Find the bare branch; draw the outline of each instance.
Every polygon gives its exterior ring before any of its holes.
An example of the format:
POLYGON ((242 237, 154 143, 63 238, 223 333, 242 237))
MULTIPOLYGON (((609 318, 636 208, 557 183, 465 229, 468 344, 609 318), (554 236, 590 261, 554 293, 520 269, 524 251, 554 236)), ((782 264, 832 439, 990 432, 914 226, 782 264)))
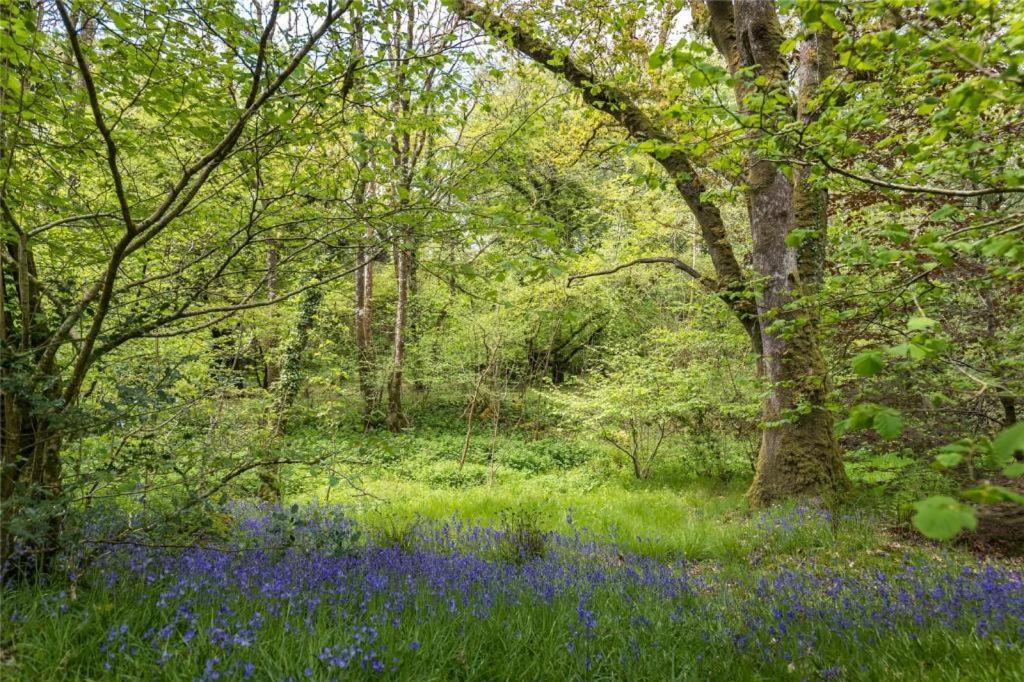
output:
POLYGON ((831 164, 824 158, 819 156, 819 160, 825 168, 840 175, 859 182, 877 187, 896 191, 937 195, 964 198, 984 196, 996 194, 1024 193, 1024 187, 991 187, 976 189, 958 189, 933 186, 912 185, 885 181, 869 176, 858 174, 831 164))
POLYGON ((570 276, 567 282, 567 287, 571 286, 574 281, 592 277, 610 275, 630 267, 643 264, 665 263, 673 265, 677 269, 689 275, 700 282, 707 290, 719 293, 719 287, 716 281, 703 275, 680 259, 673 257, 644 257, 627 262, 606 270, 596 271, 588 273, 570 276))

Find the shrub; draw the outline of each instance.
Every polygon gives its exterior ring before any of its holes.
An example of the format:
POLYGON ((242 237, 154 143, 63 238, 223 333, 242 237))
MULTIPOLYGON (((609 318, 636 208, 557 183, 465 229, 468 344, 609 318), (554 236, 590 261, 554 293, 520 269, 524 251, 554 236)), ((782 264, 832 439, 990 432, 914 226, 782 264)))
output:
POLYGON ((487 480, 487 466, 468 462, 460 469, 457 461, 444 460, 426 463, 422 467, 418 477, 436 486, 452 488, 461 488, 484 484, 487 480))
POLYGON ((549 534, 540 527, 540 511, 521 507, 501 512, 501 542, 499 546, 499 553, 504 560, 517 564, 522 564, 535 559, 543 558, 547 554, 549 534))

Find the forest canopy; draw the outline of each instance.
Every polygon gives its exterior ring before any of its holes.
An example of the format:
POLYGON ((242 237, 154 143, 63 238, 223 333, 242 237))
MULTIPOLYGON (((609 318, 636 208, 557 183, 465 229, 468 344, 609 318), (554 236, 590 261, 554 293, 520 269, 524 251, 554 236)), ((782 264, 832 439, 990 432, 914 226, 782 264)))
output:
MULTIPOLYGON (((597 587, 557 587, 569 610, 540 607, 526 637, 565 616, 576 639, 547 654, 554 677, 678 677, 655 655, 640 667, 624 625, 606 658, 587 648, 599 621, 637 618, 607 592, 654 588, 629 582, 640 565, 659 577, 651 613, 685 593, 727 631, 717 646, 751 652, 696 675, 737 679, 793 672, 801 647, 755 655, 761 618, 669 582, 699 579, 674 562, 721 560, 739 574, 775 580, 761 553, 893 566, 942 549, 968 575, 1001 584, 1001 602, 951 616, 934 650, 966 667, 991 644, 1010 668, 1021 655, 1021 576, 1003 557, 1024 554, 1024 141, 1024 4, 1016 0, 673 0, 639 1, 299 0, 0 0, 0 349, 2 424, 0 559, 7 624, 36 622, 55 589, 85 609, 99 572, 143 562, 171 576, 185 564, 235 556, 241 570, 314 571, 301 557, 328 558, 371 594, 365 571, 407 576, 413 558, 463 551, 480 562, 485 593, 500 566, 601 564, 605 543, 628 575, 597 587), (590 545, 566 516, 573 509, 601 536, 590 545), (972 625, 983 610, 997 614, 990 634, 972 625), (455 515, 455 529, 445 541, 431 527, 455 515)), ((482 625, 457 662, 439 662, 397 625, 344 654, 326 644, 317 664, 199 651, 184 640, 183 676, 324 676, 359 659, 361 671, 424 679, 464 665, 466 678, 518 678, 482 625), (412 657, 391 663, 377 637, 412 657)), ((29 654, 28 634, 3 628, 0 664, 30 677, 142 675, 170 644, 107 637, 123 648, 145 646, 153 659, 92 658, 76 643, 60 672, 29 654)), ((849 661, 823 643, 804 675, 855 674, 849 661)), ((329 603, 337 575, 326 569, 302 583, 329 603)), ((840 615, 807 631, 841 638, 840 615)), ((920 602, 891 617, 918 619, 937 604, 920 602)), ((230 604, 245 587, 226 581, 215 600, 230 604)), ((466 576, 432 565, 440 580, 462 585, 466 576)), ((511 581, 501 600, 528 600, 511 581)), ((914 593, 901 573, 887 589, 914 593)), ((997 661, 979 677, 1005 674, 997 661)))

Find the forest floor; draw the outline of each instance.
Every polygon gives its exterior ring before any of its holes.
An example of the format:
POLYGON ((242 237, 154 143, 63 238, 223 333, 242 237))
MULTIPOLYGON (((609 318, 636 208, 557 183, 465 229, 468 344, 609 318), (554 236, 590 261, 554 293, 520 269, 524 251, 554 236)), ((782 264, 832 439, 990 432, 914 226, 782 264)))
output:
MULTIPOLYGON (((853 679, 1024 680, 1024 575, 1018 563, 981 557, 888 530, 890 520, 860 504, 830 511, 803 504, 751 512, 743 497, 746 481, 693 478, 667 461, 650 481, 641 481, 580 445, 549 438, 534 442, 506 438, 497 450, 485 439, 472 442, 463 467, 457 466, 464 446, 459 434, 424 431, 359 447, 358 456, 366 462, 358 477, 293 475, 288 505, 282 508, 233 501, 214 514, 201 542, 124 544, 69 559, 67 576, 3 589, 0 672, 4 679, 509 679, 853 679)), ((125 524, 124 513, 107 510, 86 525, 95 537, 125 524)), ((324 444, 315 434, 288 447, 309 448, 324 444)))

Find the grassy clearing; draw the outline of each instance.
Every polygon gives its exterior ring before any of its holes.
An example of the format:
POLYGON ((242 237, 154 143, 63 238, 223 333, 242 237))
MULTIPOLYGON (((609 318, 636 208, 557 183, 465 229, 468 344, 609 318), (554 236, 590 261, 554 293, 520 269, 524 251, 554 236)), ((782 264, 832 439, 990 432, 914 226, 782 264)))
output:
MULTIPOLYGON (((160 548, 158 538, 99 552, 91 566, 78 570, 77 554, 68 558, 70 570, 43 583, 4 587, 0 667, 4 679, 178 679, 629 680, 863 679, 1024 680, 1024 577, 1010 564, 981 564, 966 554, 888 535, 873 512, 855 506, 829 511, 796 504, 752 512, 744 499, 746 480, 714 481, 688 477, 685 462, 668 460, 649 481, 637 481, 601 452, 557 441, 505 436, 495 458, 487 443, 472 443, 464 470, 459 470, 460 436, 429 431, 386 440, 343 439, 333 446, 369 460, 352 486, 331 473, 292 471, 290 502, 311 506, 276 512, 231 507, 212 516, 200 548, 160 548)), ((319 440, 288 444, 296 448, 325 447, 319 440)), ((116 527, 122 510, 103 517, 116 527)))
MULTIPOLYGON (((554 492, 541 481, 516 482, 498 487, 481 486, 457 489, 437 489, 423 483, 391 479, 363 480, 362 489, 379 499, 366 499, 361 492, 311 494, 308 499, 330 499, 352 505, 356 516, 372 526, 403 525, 420 518, 444 522, 454 516, 465 520, 497 524, 508 510, 527 510, 536 513, 544 529, 566 531, 568 520, 630 550, 661 558, 684 557, 692 561, 711 560, 726 563, 742 561, 759 545, 758 516, 750 514, 743 496, 744 483, 693 483, 680 490, 635 488, 611 482, 588 492, 554 492)), ((868 521, 853 517, 841 520, 834 528, 830 523, 799 527, 780 549, 795 555, 827 550, 840 554, 880 547, 886 543, 868 521)))

